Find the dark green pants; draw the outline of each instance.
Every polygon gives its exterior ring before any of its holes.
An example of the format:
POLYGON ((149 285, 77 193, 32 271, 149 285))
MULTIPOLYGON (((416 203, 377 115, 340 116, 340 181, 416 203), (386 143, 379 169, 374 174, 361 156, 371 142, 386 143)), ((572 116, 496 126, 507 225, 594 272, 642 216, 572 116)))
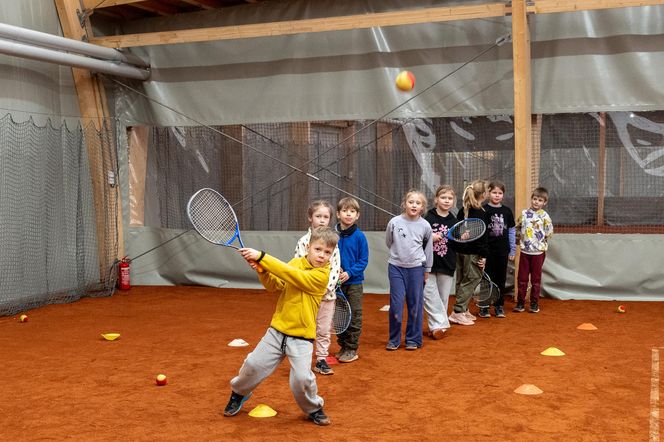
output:
POLYGON ((348 300, 351 308, 351 321, 348 329, 337 337, 338 345, 343 349, 348 349, 357 351, 359 345, 359 341, 362 325, 362 313, 363 285, 361 284, 344 285, 341 288, 348 300))
POLYGON ((478 267, 476 263, 480 260, 480 255, 468 255, 457 253, 456 277, 457 275, 454 312, 459 313, 467 311, 472 297, 475 290, 482 278, 483 270, 478 267))

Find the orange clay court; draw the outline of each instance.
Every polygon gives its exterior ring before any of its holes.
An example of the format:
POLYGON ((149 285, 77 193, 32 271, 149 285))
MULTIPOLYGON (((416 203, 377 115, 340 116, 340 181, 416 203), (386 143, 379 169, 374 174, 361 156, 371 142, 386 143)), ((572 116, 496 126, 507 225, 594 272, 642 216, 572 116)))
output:
POLYGON ((659 441, 662 387, 659 359, 664 348, 662 333, 664 302, 559 301, 544 298, 540 314, 511 313, 512 303, 507 303, 508 318, 480 320, 473 327, 453 326, 442 341, 425 340, 422 350, 386 352, 387 313, 379 310, 390 300, 386 295, 365 294, 364 323, 358 362, 333 366, 335 375, 316 377, 332 425, 320 428, 307 421, 290 394, 287 361, 259 387, 237 416, 230 418, 221 415, 230 393, 229 382, 268 326, 277 296, 262 291, 187 287, 139 286, 107 298, 87 298, 71 304, 52 305, 26 312, 29 321, 20 323, 18 315, 0 318, 1 377, 0 386, 0 439, 5 440, 143 441, 166 440, 293 440, 628 441, 659 441), (277 410, 276 417, 254 418, 247 414, 260 403, 277 410), (538 395, 520 395, 513 391, 524 384, 533 384, 544 392, 538 395), (239 337, 251 345, 234 349, 226 345, 239 337), (115 341, 105 341, 99 334, 114 331, 122 335, 115 341), (539 354, 551 346, 566 354, 555 357, 539 354), (168 385, 156 386, 156 374, 166 374, 168 385), (576 329, 582 323, 592 323, 598 330, 588 331, 576 329), (626 313, 617 312, 618 304, 626 305, 626 313))

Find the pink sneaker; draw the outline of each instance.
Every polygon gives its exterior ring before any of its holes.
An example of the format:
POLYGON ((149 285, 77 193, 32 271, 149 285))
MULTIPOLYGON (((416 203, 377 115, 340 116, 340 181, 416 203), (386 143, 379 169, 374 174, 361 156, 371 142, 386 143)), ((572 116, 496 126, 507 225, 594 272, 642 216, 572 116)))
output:
POLYGON ((454 312, 449 317, 449 321, 452 323, 456 324, 469 326, 474 325, 474 322, 466 317, 464 313, 460 313, 454 312))

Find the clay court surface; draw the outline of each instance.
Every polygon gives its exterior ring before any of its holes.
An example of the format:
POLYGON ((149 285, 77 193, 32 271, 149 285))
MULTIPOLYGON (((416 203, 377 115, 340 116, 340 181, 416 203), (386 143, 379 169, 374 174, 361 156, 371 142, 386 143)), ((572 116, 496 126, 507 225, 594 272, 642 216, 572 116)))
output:
POLYGON ((19 324, 17 316, 0 318, 0 440, 152 441, 157 440, 342 440, 648 441, 663 428, 651 429, 651 413, 661 413, 659 400, 664 392, 652 357, 664 346, 664 303, 626 302, 627 314, 616 313, 618 302, 542 300, 540 314, 509 313, 506 319, 479 320, 474 327, 453 326, 442 341, 425 340, 422 350, 386 352, 387 314, 378 309, 389 302, 387 295, 365 295, 365 321, 358 362, 334 366, 334 376, 318 377, 318 385, 333 425, 320 428, 307 421, 294 402, 288 386, 288 361, 256 390, 239 415, 228 419, 221 415, 229 395, 229 380, 236 374, 244 358, 264 334, 277 297, 261 291, 184 287, 136 287, 107 298, 87 299, 71 304, 50 306, 26 312, 30 321, 19 324), (267 404, 279 412, 276 417, 260 419, 247 415, 259 403, 267 404), (512 391, 523 384, 534 384, 545 392, 539 396, 523 396, 512 391), (567 354, 561 357, 545 357, 539 353, 552 346, 567 354), (233 348, 226 345, 236 337, 249 341, 250 347, 233 348), (158 372, 168 375, 169 384, 159 388, 153 381, 158 372), (112 343, 101 338, 101 332, 120 332, 122 337, 112 343), (576 330, 580 323, 594 323, 596 331, 576 330))

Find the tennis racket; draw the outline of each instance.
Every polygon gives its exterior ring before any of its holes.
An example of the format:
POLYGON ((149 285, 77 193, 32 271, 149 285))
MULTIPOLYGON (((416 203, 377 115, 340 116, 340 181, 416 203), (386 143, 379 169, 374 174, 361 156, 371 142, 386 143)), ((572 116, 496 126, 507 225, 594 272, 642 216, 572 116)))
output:
POLYGON ((499 288, 490 278, 486 272, 483 272, 482 278, 476 287, 473 295, 476 305, 480 308, 487 308, 493 305, 493 303, 499 298, 499 288))
POLYGON ((346 297, 339 286, 336 291, 335 309, 333 316, 333 325, 330 331, 334 334, 341 334, 346 331, 350 324, 352 315, 351 314, 351 307, 346 297))
POLYGON ((447 239, 461 243, 466 243, 474 241, 483 236, 486 230, 486 224, 482 219, 476 218, 468 218, 457 223, 448 230, 447 235, 447 239))
MULTIPOLYGON (((236 250, 245 247, 242 241, 236 214, 228 201, 218 192, 209 188, 202 188, 192 195, 187 204, 187 215, 195 230, 205 239, 214 244, 232 248, 236 250), (239 247, 233 244, 237 240, 239 247)), ((261 272, 264 270, 257 264, 257 271, 261 272)))

